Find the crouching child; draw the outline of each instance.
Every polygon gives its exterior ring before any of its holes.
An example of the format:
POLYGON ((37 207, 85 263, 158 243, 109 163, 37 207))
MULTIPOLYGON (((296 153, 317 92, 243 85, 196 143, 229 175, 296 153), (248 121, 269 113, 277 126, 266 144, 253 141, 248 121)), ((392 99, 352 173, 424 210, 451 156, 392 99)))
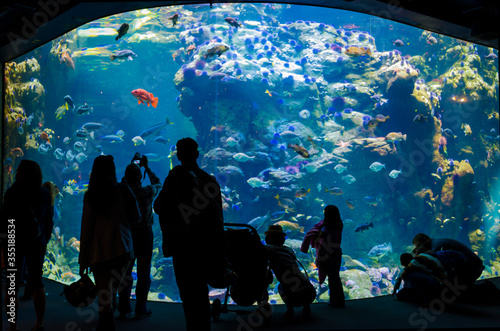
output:
POLYGON ((308 276, 300 271, 297 259, 293 250, 289 247, 284 245, 286 235, 280 225, 271 225, 265 233, 265 246, 267 253, 270 267, 279 282, 278 289, 279 293, 287 308, 285 315, 286 319, 294 316, 294 307, 303 307, 303 317, 310 317, 310 305, 316 297, 316 290, 309 280, 308 276))

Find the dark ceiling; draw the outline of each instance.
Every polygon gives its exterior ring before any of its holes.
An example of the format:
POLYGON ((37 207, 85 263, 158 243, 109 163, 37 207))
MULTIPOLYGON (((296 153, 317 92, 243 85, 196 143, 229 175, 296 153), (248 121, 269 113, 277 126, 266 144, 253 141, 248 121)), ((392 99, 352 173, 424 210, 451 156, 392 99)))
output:
MULTIPOLYGON (((210 3, 207 1, 106 1, 102 2, 75 0, 19 0, 15 1, 3 0, 0 4, 0 62, 6 62, 35 48, 53 39, 78 26, 101 17, 117 13, 141 8, 171 5, 210 3)), ((382 17, 442 34, 498 49, 498 0, 319 0, 289 1, 275 0, 274 3, 304 4, 350 10, 382 17)), ((257 1, 225 1, 212 1, 212 3, 247 2, 259 2, 257 1)))

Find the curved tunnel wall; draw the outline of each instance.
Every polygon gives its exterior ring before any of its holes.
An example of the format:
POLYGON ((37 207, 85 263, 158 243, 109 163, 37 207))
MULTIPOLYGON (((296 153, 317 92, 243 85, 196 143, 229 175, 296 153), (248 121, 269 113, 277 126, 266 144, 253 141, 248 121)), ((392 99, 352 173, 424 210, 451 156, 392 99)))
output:
MULTIPOLYGON (((483 277, 496 276, 500 268, 498 251, 500 227, 497 190, 500 158, 498 135, 498 51, 367 15, 331 9, 275 4, 229 4, 213 6, 186 6, 151 8, 110 16, 88 23, 5 65, 3 153, 3 190, 12 184, 16 167, 22 158, 35 159, 42 167, 45 180, 53 181, 61 190, 57 200, 56 225, 44 264, 45 277, 71 283, 78 273, 78 255, 82 201, 93 159, 102 152, 115 156, 118 179, 136 151, 148 155, 152 168, 162 180, 177 163, 173 146, 178 139, 189 135, 199 141, 201 154, 198 164, 216 176, 223 189, 225 222, 254 224, 261 236, 270 224, 281 224, 287 233, 287 244, 294 249, 317 287, 319 301, 327 299, 327 287, 317 285, 317 271, 312 255, 297 252, 306 231, 322 218, 322 211, 328 203, 339 206, 344 222, 342 279, 347 298, 354 299, 392 293, 393 280, 399 268, 399 254, 408 251, 414 234, 424 232, 437 237, 454 237, 472 246, 488 267, 483 277), (138 104, 130 91, 142 88, 159 98, 157 107, 138 104), (144 129, 167 123, 154 136, 144 136, 144 129), (119 26, 128 23, 128 32, 117 40, 119 26), (174 13, 180 16, 174 26, 174 13), (373 227, 359 231, 372 222, 373 227)), ((156 222, 150 299, 178 301, 170 260, 161 257, 161 233, 156 222)), ((270 288, 272 302, 280 302, 275 281, 270 288)), ((212 298, 222 295, 212 290, 212 298)))

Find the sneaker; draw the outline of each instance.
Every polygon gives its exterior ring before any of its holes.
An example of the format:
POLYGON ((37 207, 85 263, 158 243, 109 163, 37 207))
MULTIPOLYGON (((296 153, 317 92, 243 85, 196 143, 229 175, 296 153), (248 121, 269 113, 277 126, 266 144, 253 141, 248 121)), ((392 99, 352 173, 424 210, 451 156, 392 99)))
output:
POLYGON ((148 309, 138 312, 135 313, 135 318, 140 319, 148 317, 152 315, 152 311, 151 309, 148 309))

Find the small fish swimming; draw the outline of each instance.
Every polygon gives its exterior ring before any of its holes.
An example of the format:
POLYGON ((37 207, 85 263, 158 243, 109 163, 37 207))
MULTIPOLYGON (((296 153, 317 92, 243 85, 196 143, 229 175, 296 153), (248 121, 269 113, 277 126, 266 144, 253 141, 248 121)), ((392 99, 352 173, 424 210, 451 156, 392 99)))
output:
POLYGON ((155 162, 159 161, 165 158, 165 157, 159 155, 155 153, 146 153, 142 155, 144 156, 149 160, 147 161, 155 162))
POLYGON ((160 132, 164 130, 167 125, 170 125, 174 123, 170 122, 169 118, 167 117, 165 121, 165 122, 154 125, 140 132, 139 136, 143 138, 144 139, 148 139, 149 137, 156 136, 160 135, 160 132))
POLYGON ((264 216, 260 216, 256 217, 247 223, 249 225, 253 227, 258 230, 267 220, 271 219, 271 214, 269 210, 264 216))
POLYGON ((390 177, 394 179, 398 177, 402 172, 401 170, 392 170, 389 174, 390 177))
POLYGON ((380 244, 375 246, 371 248, 367 254, 368 256, 373 257, 380 257, 380 256, 393 251, 392 244, 390 243, 383 243, 385 244, 380 244))
POLYGON ((355 232, 363 232, 371 227, 372 228, 373 228, 373 224, 371 221, 369 224, 367 223, 362 224, 358 226, 355 228, 355 232))
POLYGON ((157 106, 158 102, 158 98, 156 97, 151 93, 150 93, 143 89, 138 89, 131 91, 131 93, 138 101, 139 106, 141 103, 145 104, 149 107, 151 104, 155 109, 157 106))
POLYGON ((104 128, 104 125, 100 123, 94 122, 87 122, 81 126, 81 129, 84 129, 88 131, 89 132, 95 131, 100 129, 104 128))
POLYGON ((54 114, 55 114, 55 116, 56 120, 60 120, 64 117, 66 110, 70 109, 69 108, 67 103, 65 103, 65 104, 57 108, 57 109, 54 114))
POLYGON ((138 57, 137 56, 133 51, 129 50, 121 50, 109 55, 110 59, 110 61, 112 61, 116 59, 132 61, 134 57, 138 57))
POLYGON ((304 233, 304 227, 302 227, 298 225, 300 224, 292 222, 284 220, 275 223, 275 225, 280 225, 286 233, 287 232, 293 232, 297 231, 301 233, 304 233))
POLYGON ((337 164, 334 168, 335 171, 339 174, 343 173, 347 168, 341 164, 337 164))
POLYGON ((70 56, 67 51, 63 51, 60 56, 60 63, 66 63, 67 67, 69 67, 75 70, 75 66, 74 62, 70 56))
POLYGON ((386 141, 392 142, 406 140, 407 136, 405 133, 404 135, 400 132, 392 132, 388 134, 387 134, 385 138, 386 141))
POLYGON ((451 137, 455 139, 457 137, 453 132, 451 129, 447 128, 445 129, 443 129, 442 132, 449 137, 451 137))
POLYGON ((232 17, 226 17, 225 20, 228 24, 236 28, 240 27, 243 25, 239 23, 238 23, 236 19, 232 17))
POLYGON ((289 148, 293 149, 296 153, 305 158, 310 158, 309 152, 303 147, 297 144, 292 144, 290 143, 286 146, 289 148))
POLYGON ((355 182, 356 180, 356 178, 355 177, 351 175, 346 175, 348 176, 343 176, 342 179, 343 180, 348 184, 351 184, 355 182))
POLYGON ((234 147, 234 146, 238 145, 238 141, 234 138, 232 137, 230 137, 226 139, 226 144, 227 142, 228 146, 234 147))
POLYGON ((114 39, 117 41, 127 33, 129 29, 129 25, 127 23, 123 23, 117 31, 118 33, 117 37, 114 39))
POLYGON ((123 142, 123 139, 120 137, 116 135, 106 135, 101 137, 98 139, 102 140, 106 142, 115 143, 123 142))
POLYGON ((247 182, 250 186, 255 187, 261 187, 269 184, 269 180, 268 182, 264 182, 264 181, 257 177, 253 177, 249 179, 248 178, 247 182))
POLYGON ((132 142, 134 143, 134 146, 145 145, 146 143, 146 141, 140 136, 136 136, 132 138, 132 142))
POLYGON ((470 125, 466 123, 462 123, 461 127, 464 131, 464 134, 467 135, 471 135, 472 133, 472 131, 470 125))
POLYGON ((414 117, 413 122, 418 123, 423 123, 427 122, 427 118, 429 117, 421 114, 418 114, 414 117))
POLYGON ((81 152, 75 156, 76 161, 79 163, 81 163, 87 160, 87 155, 82 152, 81 152))
POLYGON ((176 27, 174 26, 176 25, 179 18, 179 14, 178 13, 174 13, 173 15, 167 18, 167 19, 171 20, 173 24, 172 27, 176 27))
POLYGON ((205 59, 216 55, 219 57, 225 52, 229 50, 229 48, 227 45, 219 44, 207 50, 203 57, 205 58, 205 59))
POLYGON ((329 193, 333 195, 342 195, 344 193, 341 188, 337 187, 333 187, 329 189, 327 188, 325 188, 325 193, 329 193))
POLYGON ((86 147, 87 143, 86 142, 84 143, 80 141, 78 141, 74 143, 73 148, 74 150, 78 152, 82 152, 86 147))
POLYGON ((365 196, 363 199, 363 201, 369 205, 373 206, 377 206, 379 204, 380 200, 374 197, 369 196, 365 196))
POLYGON ((237 153, 233 155, 233 157, 236 161, 241 162, 246 162, 251 160, 255 158, 255 156, 249 156, 244 153, 237 153))
POLYGON ((385 168, 385 165, 380 163, 381 162, 374 162, 370 165, 369 169, 375 172, 378 172, 384 168, 385 168))
POLYGON ((291 200, 287 198, 280 198, 278 193, 274 198, 278 200, 278 206, 279 206, 285 209, 286 212, 295 212, 296 208, 296 207, 295 203, 291 200))
POLYGON ((399 47, 404 46, 404 42, 402 40, 398 39, 394 41, 393 44, 394 46, 399 47))
POLYGON ((91 105, 85 104, 76 109, 75 114, 80 116, 92 113, 93 112, 93 108, 91 105))
POLYGON ((349 56, 351 57, 366 56, 364 55, 371 56, 371 52, 370 48, 365 48, 354 46, 349 46, 345 51, 344 53, 349 56))
POLYGON ((304 197, 309 193, 310 193, 311 190, 309 189, 305 190, 307 189, 302 188, 298 190, 295 193, 295 198, 300 198, 304 197))
POLYGON ((75 107, 75 105, 73 99, 72 100, 71 96, 67 95, 64 98, 64 99, 68 107, 67 109, 71 110, 69 111, 74 111, 75 107))
POLYGON ((353 203, 352 200, 348 199, 347 198, 346 203, 348 207, 348 208, 352 209, 356 208, 355 207, 353 203))
POLYGON ((170 140, 171 139, 167 139, 162 136, 158 136, 153 139, 153 141, 164 144, 168 143, 170 140))

